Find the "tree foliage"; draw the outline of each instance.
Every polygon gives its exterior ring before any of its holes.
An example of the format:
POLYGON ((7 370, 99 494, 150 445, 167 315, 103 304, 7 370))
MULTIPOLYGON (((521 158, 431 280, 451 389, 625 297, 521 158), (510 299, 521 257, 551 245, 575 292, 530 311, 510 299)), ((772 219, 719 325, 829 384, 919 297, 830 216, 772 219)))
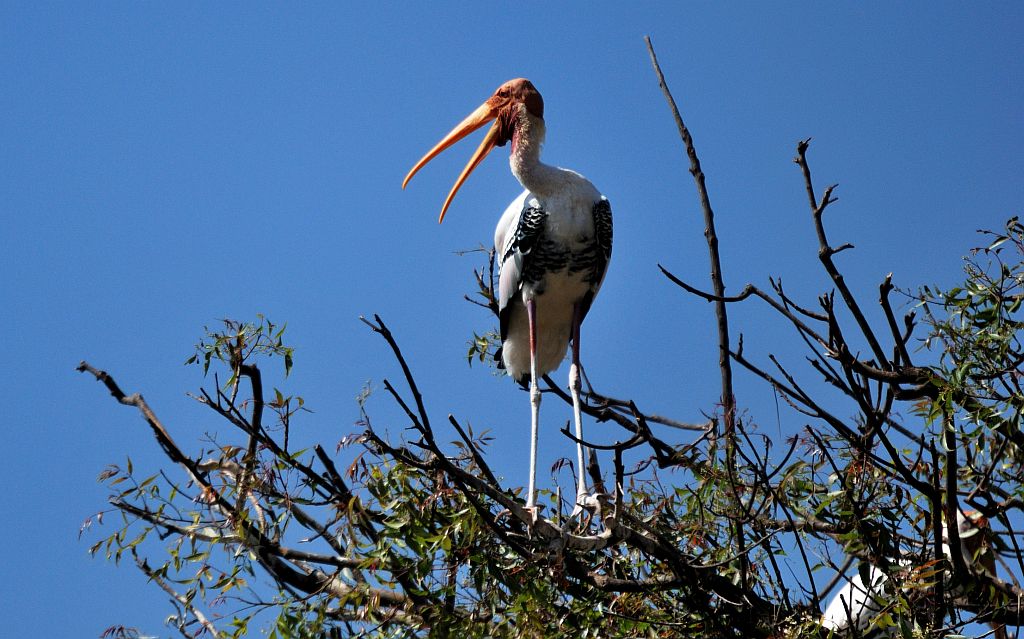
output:
MULTIPOLYGON (((634 402, 587 389, 585 414, 620 428, 617 442, 592 445, 588 472, 601 505, 574 519, 560 493, 547 493, 545 516, 535 521, 525 509, 518 488, 502 484, 488 465, 490 439, 460 422, 454 398, 444 419, 427 412, 416 381, 416 355, 407 357, 383 319, 363 320, 393 354, 402 383, 382 382, 405 422, 380 429, 361 402, 361 434, 328 447, 293 450, 288 433, 305 408, 301 398, 264 385, 264 371, 281 363, 283 376, 293 367, 283 328, 262 317, 251 323, 227 321, 208 332, 189 361, 201 366, 212 384, 194 397, 232 428, 193 451, 181 445, 139 394, 126 394, 110 375, 84 362, 78 368, 104 383, 115 399, 140 411, 170 465, 141 472, 129 461, 103 471, 117 528, 90 548, 114 560, 129 559, 173 600, 169 624, 185 636, 242 637, 260 627, 272 637, 538 637, 809 637, 829 635, 819 624, 821 607, 844 577, 877 566, 893 586, 872 624, 905 638, 966 634, 977 621, 1018 625, 1022 591, 1014 576, 1024 570, 1013 524, 1024 507, 1022 484, 1021 300, 1024 293, 1024 226, 1015 218, 965 260, 965 281, 956 288, 926 287, 907 295, 916 309, 897 318, 888 277, 873 300, 885 320, 871 323, 865 301, 847 286, 834 257, 851 246, 830 243, 823 218, 835 201, 833 186, 817 195, 803 141, 796 148, 821 262, 834 287, 811 302, 794 298, 774 279, 767 291, 750 284, 736 297, 724 297, 721 268, 714 270, 710 293, 663 272, 687 293, 714 302, 721 346, 722 400, 708 424, 688 424, 641 410, 634 402), (728 332, 728 311, 764 302, 806 347, 813 374, 799 373, 773 356, 756 362, 728 332), (739 410, 730 384, 733 364, 762 379, 805 419, 804 429, 786 441, 773 441, 739 410), (1004 579, 963 551, 951 526, 948 558, 942 551, 944 522, 971 508, 987 517, 976 552, 1012 558, 1004 579)), ((711 263, 718 261, 712 213, 696 151, 654 61, 680 130, 711 232, 711 263)), ((494 312, 493 259, 477 274, 473 300, 494 312)), ((473 338, 468 357, 482 361, 492 342, 485 331, 473 338)), ((544 393, 571 403, 567 392, 545 377, 544 393)), ((135 632, 118 626, 108 636, 135 632)))

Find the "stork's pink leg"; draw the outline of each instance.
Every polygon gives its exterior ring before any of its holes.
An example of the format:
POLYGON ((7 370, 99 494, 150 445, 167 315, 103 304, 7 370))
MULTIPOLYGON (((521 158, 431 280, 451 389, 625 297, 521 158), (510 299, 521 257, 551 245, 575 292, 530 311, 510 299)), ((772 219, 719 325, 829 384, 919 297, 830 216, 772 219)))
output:
POLYGON ((531 368, 530 375, 531 427, 530 470, 528 493, 526 505, 527 509, 536 509, 536 471, 539 425, 539 409, 541 401, 541 395, 537 380, 536 358, 537 348, 536 313, 535 302, 531 297, 526 303, 526 307, 528 319, 531 368))
POLYGON ((579 513, 590 498, 586 488, 583 445, 583 433, 582 429, 580 392, 581 388, 580 361, 580 330, 582 319, 582 310, 579 304, 574 304, 572 322, 572 356, 569 377, 569 383, 573 404, 575 432, 577 440, 577 497, 573 512, 574 515, 579 513))

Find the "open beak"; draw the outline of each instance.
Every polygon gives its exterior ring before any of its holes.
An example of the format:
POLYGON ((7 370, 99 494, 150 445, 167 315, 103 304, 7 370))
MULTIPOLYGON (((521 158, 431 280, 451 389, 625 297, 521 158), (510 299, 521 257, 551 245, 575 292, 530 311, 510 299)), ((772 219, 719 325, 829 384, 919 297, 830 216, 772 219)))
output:
POLYGON ((402 185, 403 189, 417 172, 431 160, 447 148, 494 119, 494 122, 482 142, 465 167, 452 188, 443 205, 438 221, 442 222, 449 206, 458 190, 470 174, 497 144, 499 121, 496 120, 499 110, 488 101, 479 107, 459 124, 418 161, 405 178, 402 185))

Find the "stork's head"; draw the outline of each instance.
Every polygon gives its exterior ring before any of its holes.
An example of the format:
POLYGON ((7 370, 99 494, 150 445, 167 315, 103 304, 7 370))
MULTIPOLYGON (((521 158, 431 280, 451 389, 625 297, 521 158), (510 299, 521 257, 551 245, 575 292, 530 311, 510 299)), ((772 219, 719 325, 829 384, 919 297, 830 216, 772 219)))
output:
POLYGON ((489 122, 494 121, 481 144, 473 155, 455 183, 443 205, 439 219, 439 223, 443 221, 446 212, 456 193, 468 176, 493 148, 504 145, 513 138, 519 113, 523 108, 537 118, 543 118, 543 99, 531 82, 523 78, 517 78, 502 84, 490 98, 468 116, 429 151, 410 171, 403 182, 403 189, 419 169, 447 148, 489 122))
POLYGON ((958 511, 957 515, 958 527, 960 534, 970 533, 974 530, 981 530, 988 529, 989 525, 988 519, 980 512, 971 510, 972 511, 958 511))
MULTIPOLYGON (((991 534, 988 519, 978 511, 957 511, 957 526, 964 557, 968 564, 973 563, 974 558, 979 555, 981 551, 989 545, 991 534)), ((949 557, 949 550, 947 546, 949 542, 949 536, 944 529, 942 536, 944 554, 949 557)))

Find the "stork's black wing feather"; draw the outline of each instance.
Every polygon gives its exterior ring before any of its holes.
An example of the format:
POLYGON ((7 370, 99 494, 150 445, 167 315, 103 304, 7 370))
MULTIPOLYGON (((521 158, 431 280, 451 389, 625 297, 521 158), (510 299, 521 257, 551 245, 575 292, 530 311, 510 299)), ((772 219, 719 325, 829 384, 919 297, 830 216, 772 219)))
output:
POLYGON ((520 292, 524 273, 528 267, 531 253, 542 235, 548 214, 542 209, 526 203, 520 214, 514 232, 510 233, 503 249, 501 257, 499 283, 499 319, 501 340, 505 340, 508 330, 509 317, 511 310, 510 300, 520 292))
POLYGON ((591 277, 592 289, 581 302, 582 319, 586 317, 594 297, 599 290, 605 276, 612 252, 613 234, 613 225, 611 208, 608 200, 603 197, 594 204, 592 213, 594 221, 596 248, 592 273, 591 277))

